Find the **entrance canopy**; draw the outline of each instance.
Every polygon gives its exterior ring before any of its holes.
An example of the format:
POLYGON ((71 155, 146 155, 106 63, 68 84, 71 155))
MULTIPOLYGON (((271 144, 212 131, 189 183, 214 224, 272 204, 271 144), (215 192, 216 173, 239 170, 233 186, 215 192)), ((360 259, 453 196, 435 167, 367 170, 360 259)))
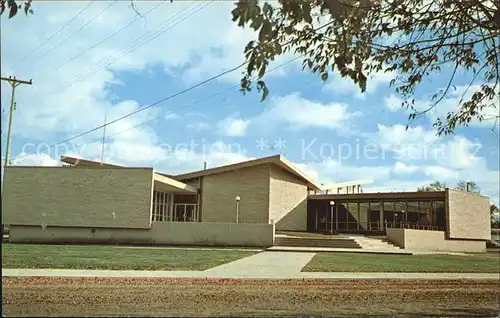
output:
POLYGON ((172 193, 185 194, 197 194, 198 190, 197 188, 179 181, 166 177, 157 173, 153 173, 154 181, 154 185, 155 189, 160 191, 172 193))

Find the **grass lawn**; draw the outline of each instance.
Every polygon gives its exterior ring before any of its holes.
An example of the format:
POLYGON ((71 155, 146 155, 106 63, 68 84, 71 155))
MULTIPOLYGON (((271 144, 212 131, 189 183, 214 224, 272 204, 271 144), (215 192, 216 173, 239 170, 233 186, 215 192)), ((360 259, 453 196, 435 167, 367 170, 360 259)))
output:
POLYGON ((96 269, 119 270, 204 270, 255 254, 255 251, 234 250, 228 249, 224 250, 196 249, 164 248, 160 249, 134 248, 121 248, 114 246, 84 245, 49 245, 27 244, 2 244, 2 268, 46 268, 69 269, 96 269))
POLYGON ((496 273, 500 271, 500 260, 498 254, 474 254, 461 256, 449 255, 393 255, 342 253, 318 253, 313 258, 302 270, 306 272, 453 272, 476 273, 496 273))
POLYGON ((276 234, 283 235, 298 237, 317 238, 339 238, 348 237, 345 235, 339 234, 335 235, 318 233, 307 232, 303 232, 283 231, 276 231, 276 234))

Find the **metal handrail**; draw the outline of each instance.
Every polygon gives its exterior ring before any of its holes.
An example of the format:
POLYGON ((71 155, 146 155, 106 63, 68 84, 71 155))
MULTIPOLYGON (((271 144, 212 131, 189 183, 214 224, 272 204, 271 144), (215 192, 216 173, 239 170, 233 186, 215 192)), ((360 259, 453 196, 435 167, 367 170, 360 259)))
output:
POLYGON ((403 224, 404 223, 396 224, 385 222, 385 228, 402 228, 407 229, 426 230, 443 231, 444 229, 443 227, 439 226, 427 225, 413 224, 409 223, 403 224))

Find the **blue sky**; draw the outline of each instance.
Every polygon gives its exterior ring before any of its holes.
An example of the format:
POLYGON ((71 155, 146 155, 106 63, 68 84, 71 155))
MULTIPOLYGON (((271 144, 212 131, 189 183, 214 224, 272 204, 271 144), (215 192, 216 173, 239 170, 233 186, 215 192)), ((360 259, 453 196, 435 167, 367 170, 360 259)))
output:
MULTIPOLYGON (((406 132, 408 113, 399 107, 398 98, 388 84, 394 74, 374 73, 364 95, 349 81, 332 75, 326 84, 316 76, 300 70, 300 60, 281 66, 295 57, 291 55, 280 57, 271 67, 279 67, 265 77, 271 95, 262 104, 257 92, 243 95, 234 86, 239 82, 241 71, 236 71, 186 93, 131 116, 107 127, 104 156, 107 162, 135 166, 154 166, 157 170, 168 173, 179 173, 202 168, 205 160, 209 167, 280 153, 321 183, 339 182, 357 179, 373 179, 374 183, 365 187, 365 191, 411 191, 424 184, 438 180, 453 186, 460 180, 476 181, 484 194, 497 204, 499 195, 499 168, 498 127, 492 131, 494 122, 473 123, 470 127, 457 129, 454 136, 437 137, 431 122, 454 107, 470 77, 462 70, 454 84, 458 87, 435 111, 413 123, 406 132)), ((33 78, 33 86, 19 86, 16 92, 18 107, 15 114, 11 157, 16 165, 57 165, 60 155, 73 155, 91 159, 100 159, 102 129, 49 149, 44 148, 103 124, 105 116, 110 121, 176 93, 243 62, 243 48, 255 35, 231 23, 232 2, 139 2, 136 7, 145 17, 139 19, 126 1, 118 1, 78 32, 79 28, 106 8, 112 2, 95 2, 50 41, 45 41, 70 20, 89 3, 83 2, 35 3, 35 15, 8 20, 2 15, 2 76, 14 75, 26 79, 33 78), (40 45, 44 45, 25 59, 19 60, 40 45), (111 37, 116 31, 135 20, 133 24, 111 37)), ((445 86, 447 77, 445 71, 422 84, 416 97, 423 108, 435 90, 445 86)), ((5 148, 8 111, 2 111, 2 144, 5 148)), ((9 86, 2 82, 2 105, 8 105, 10 94, 9 86)))

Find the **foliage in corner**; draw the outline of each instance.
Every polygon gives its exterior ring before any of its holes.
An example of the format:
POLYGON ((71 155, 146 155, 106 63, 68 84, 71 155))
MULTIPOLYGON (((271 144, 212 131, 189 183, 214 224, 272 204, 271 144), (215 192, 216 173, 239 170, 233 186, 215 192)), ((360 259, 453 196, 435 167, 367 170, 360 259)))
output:
POLYGON ((402 98, 402 107, 410 109, 409 122, 419 118, 438 105, 453 89, 457 71, 462 70, 473 76, 456 108, 434 122, 438 134, 452 134, 456 127, 467 126, 472 120, 499 119, 500 115, 484 118, 484 112, 498 114, 500 95, 499 59, 500 53, 500 1, 486 0, 470 0, 466 1, 444 0, 283 0, 274 1, 238 0, 232 13, 232 20, 240 26, 252 29, 256 34, 256 39, 248 43, 244 50, 247 63, 241 82, 241 89, 244 93, 250 90, 253 84, 251 79, 255 78, 263 100, 269 93, 263 78, 269 63, 279 56, 289 52, 301 55, 303 68, 319 75, 325 82, 331 73, 336 72, 357 84, 362 92, 366 91, 370 76, 377 72, 390 72, 396 74, 390 84, 402 98), (421 82, 446 69, 451 71, 448 83, 433 96, 427 108, 418 107, 414 97, 415 90, 421 82))
POLYGON ((33 0, 27 0, 22 3, 22 1, 18 1, 21 3, 19 3, 15 0, 0 0, 0 14, 3 15, 4 11, 8 8, 9 15, 9 19, 15 16, 18 12, 18 11, 23 9, 23 4, 24 6, 24 11, 26 15, 31 14, 35 13, 34 12, 31 5, 32 1, 33 0))
MULTIPOLYGON (((463 180, 458 182, 454 189, 457 190, 465 192, 470 192, 479 194, 480 190, 478 186, 475 182, 471 181, 472 182, 463 181, 463 180)), ((445 191, 445 190, 448 186, 444 183, 437 181, 434 182, 420 187, 418 187, 417 192, 421 192, 445 191)))

